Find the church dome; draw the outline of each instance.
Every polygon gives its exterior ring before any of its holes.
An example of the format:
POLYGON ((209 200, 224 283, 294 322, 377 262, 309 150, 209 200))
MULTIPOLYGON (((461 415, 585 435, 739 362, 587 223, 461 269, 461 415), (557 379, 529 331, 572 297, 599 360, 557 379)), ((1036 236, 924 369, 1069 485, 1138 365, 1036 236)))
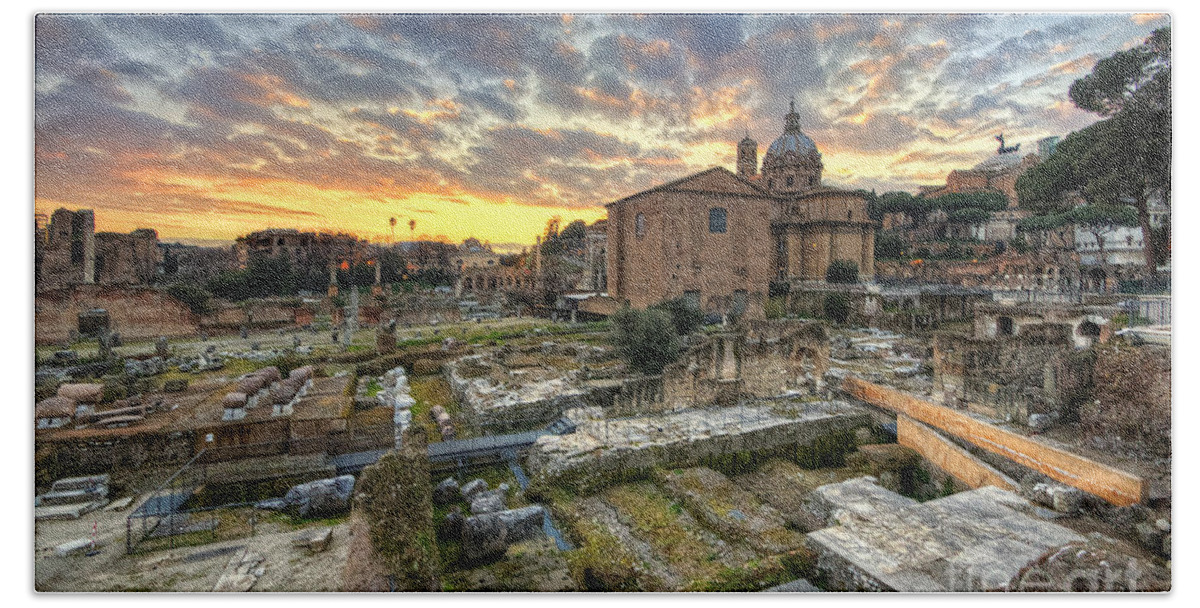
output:
POLYGON ((818 152, 814 142, 799 129, 799 115, 795 111, 793 100, 790 107, 790 111, 785 118, 785 131, 769 147, 764 157, 764 161, 770 158, 779 158, 790 151, 799 155, 805 155, 818 152))
POLYGON ((815 143, 803 133, 798 130, 794 132, 786 132, 779 137, 770 145, 766 154, 768 156, 780 156, 787 152, 795 152, 799 154, 805 154, 816 151, 815 143))

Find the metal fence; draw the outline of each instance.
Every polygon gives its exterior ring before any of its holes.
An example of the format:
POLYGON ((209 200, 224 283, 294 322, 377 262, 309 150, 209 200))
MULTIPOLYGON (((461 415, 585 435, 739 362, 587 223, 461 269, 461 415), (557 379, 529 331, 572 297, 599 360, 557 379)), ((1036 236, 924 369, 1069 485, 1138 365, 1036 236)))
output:
POLYGON ((1130 326, 1143 325, 1172 325, 1172 302, 1170 296, 1140 296, 1127 300, 1123 303, 1129 315, 1129 322, 1130 326))
POLYGON ((143 542, 155 537, 167 537, 168 546, 174 548, 176 535, 206 530, 213 534, 219 523, 212 518, 193 521, 191 516, 181 508, 207 481, 207 467, 203 461, 206 451, 202 450, 155 489, 126 519, 126 554, 133 554, 143 542))

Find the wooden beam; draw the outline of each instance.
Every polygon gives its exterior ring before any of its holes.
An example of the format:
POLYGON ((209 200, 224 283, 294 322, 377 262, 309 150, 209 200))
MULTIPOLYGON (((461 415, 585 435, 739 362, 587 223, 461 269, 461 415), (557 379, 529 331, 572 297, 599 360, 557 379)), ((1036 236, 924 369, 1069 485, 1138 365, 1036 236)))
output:
POLYGON ((975 419, 959 412, 921 400, 901 392, 848 376, 843 382, 842 389, 852 396, 881 408, 896 412, 960 438, 974 445, 1044 474, 1054 479, 1100 497, 1115 505, 1126 506, 1147 501, 1149 483, 1140 477, 1034 440, 975 419))
POLYGON ((961 447, 955 444, 931 428, 902 414, 897 415, 897 436, 899 444, 914 449, 931 463, 973 489, 989 485, 1016 492, 1020 489, 1015 481, 980 460, 961 447))

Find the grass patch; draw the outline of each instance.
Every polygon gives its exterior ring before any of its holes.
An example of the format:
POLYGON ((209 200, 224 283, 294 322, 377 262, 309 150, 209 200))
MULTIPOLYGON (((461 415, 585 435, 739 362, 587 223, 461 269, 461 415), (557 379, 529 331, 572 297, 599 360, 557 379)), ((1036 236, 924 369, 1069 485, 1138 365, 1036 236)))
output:
POLYGON ((376 377, 371 377, 366 387, 365 393, 367 397, 375 397, 383 388, 376 377))
POLYGON ((678 573, 689 581, 704 581, 716 578, 724 566, 715 559, 714 549, 684 523, 681 517, 683 509, 654 486, 647 483, 612 487, 603 494, 605 500, 627 517, 635 534, 652 546, 656 553, 678 573))
POLYGON ((416 402, 411 409, 413 424, 422 427, 428 442, 442 441, 438 426, 430 415, 430 410, 435 406, 441 405, 450 416, 455 429, 455 438, 464 438, 466 434, 459 406, 450 389, 448 382, 440 375, 410 378, 411 395, 416 402))

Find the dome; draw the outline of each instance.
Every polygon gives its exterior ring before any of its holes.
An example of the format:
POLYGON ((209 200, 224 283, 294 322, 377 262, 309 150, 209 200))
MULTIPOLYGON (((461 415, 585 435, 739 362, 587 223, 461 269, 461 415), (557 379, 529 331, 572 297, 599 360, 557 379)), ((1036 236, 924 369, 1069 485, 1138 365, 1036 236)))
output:
POLYGON ((787 152, 795 152, 801 154, 805 154, 817 151, 815 143, 803 133, 798 130, 794 132, 785 132, 770 145, 766 153, 767 156, 780 156, 787 152))
POLYGON ((812 154, 818 152, 814 142, 799 129, 799 114, 795 111, 794 100, 790 105, 790 111, 785 117, 785 129, 783 134, 770 145, 764 157, 764 161, 771 158, 777 158, 788 152, 792 152, 802 155, 812 154))

